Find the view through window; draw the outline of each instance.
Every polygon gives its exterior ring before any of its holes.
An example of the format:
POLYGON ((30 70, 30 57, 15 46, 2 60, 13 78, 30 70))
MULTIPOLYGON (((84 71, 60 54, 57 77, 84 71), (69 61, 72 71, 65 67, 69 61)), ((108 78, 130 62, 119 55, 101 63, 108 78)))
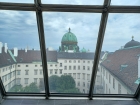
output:
MULTIPOLYGON (((49 5, 51 12, 46 9, 42 9, 44 30, 45 36, 45 42, 46 48, 41 50, 46 51, 47 58, 42 58, 48 60, 46 65, 48 69, 48 78, 43 76, 43 70, 41 54, 40 45, 38 34, 38 29, 36 15, 36 10, 43 7, 35 6, 36 9, 32 11, 2 10, 0 10, 0 76, 6 91, 6 92, 41 93, 45 93, 44 77, 49 83, 49 93, 74 93, 89 94, 91 79, 93 65, 96 48, 96 44, 98 36, 101 18, 102 13, 82 13, 79 8, 75 10, 80 12, 70 12, 71 10, 67 12, 55 12, 57 11, 54 5, 49 5)), ((140 35, 140 23, 139 14, 129 13, 109 13, 107 24, 98 66, 93 94, 134 94, 140 82, 140 38, 139 33, 140 35)), ((64 4, 77 5, 85 5, 85 7, 88 5, 103 5, 103 0, 88 1, 70 0, 52 0, 48 1, 42 0, 42 3, 49 4, 64 4)), ((132 3, 125 0, 111 0, 111 6, 116 5, 135 6, 140 5, 140 1, 136 0, 132 3)), ((20 3, 34 3, 33 0, 20 1, 14 0, 3 0, 3 2, 20 3)), ((89 12, 90 8, 84 9, 89 12)), ((68 7, 73 11, 74 9, 72 7, 68 7)), ((16 7, 20 9, 24 7, 22 7, 16 7)), ((63 10, 64 8, 60 8, 63 10)))
POLYGON ((25 92, 44 93, 44 82, 42 70, 42 62, 40 50, 38 34, 36 21, 35 12, 11 11, 6 11, 8 10, 4 11, 0 11, 0 24, 1 22, 0 31, 0 76, 4 85, 6 92, 25 92))
POLYGON ((96 83, 94 89, 94 93, 97 94, 134 94, 140 82, 140 63, 139 59, 140 55, 140 41, 139 43, 140 35, 139 37, 140 32, 139 27, 140 29, 140 21, 139 19, 140 15, 138 14, 109 14, 109 16, 106 29, 105 36, 102 48, 102 51, 105 51, 105 53, 102 57, 99 63, 98 68, 99 68, 97 74, 96 79, 96 83))
POLYGON ((90 83, 91 79, 92 68, 94 60, 94 55, 96 44, 99 27, 100 19, 101 18, 101 14, 81 13, 59 13, 61 12, 49 13, 45 12, 43 13, 44 25, 45 35, 47 51, 48 65, 49 85, 51 94, 52 93, 84 93, 88 94, 89 92, 90 83))

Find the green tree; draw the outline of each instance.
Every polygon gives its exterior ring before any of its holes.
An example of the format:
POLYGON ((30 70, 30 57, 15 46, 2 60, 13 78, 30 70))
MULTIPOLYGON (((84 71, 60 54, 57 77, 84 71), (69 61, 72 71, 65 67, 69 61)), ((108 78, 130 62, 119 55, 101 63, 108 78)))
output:
POLYGON ((59 77, 55 75, 51 76, 49 78, 49 88, 51 92, 55 92, 58 87, 58 82, 60 77, 59 77))
POLYGON ((30 85, 23 88, 22 88, 20 92, 33 92, 37 93, 40 92, 40 91, 35 83, 31 83, 30 85))
POLYGON ((9 91, 10 92, 20 92, 22 89, 22 85, 16 85, 12 87, 9 91))
POLYGON ((50 77, 49 76, 49 81, 50 91, 54 92, 63 93, 80 93, 78 89, 76 87, 74 79, 69 75, 63 75, 60 77, 59 77, 55 75, 54 75, 50 77))
POLYGON ((43 77, 40 81, 39 86, 40 91, 44 91, 45 90, 44 83, 43 77))

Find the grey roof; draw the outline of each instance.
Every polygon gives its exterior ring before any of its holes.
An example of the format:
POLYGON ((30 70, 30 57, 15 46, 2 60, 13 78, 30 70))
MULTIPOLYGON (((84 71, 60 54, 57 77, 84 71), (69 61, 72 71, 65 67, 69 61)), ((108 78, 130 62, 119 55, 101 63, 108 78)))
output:
POLYGON ((132 40, 125 44, 124 48, 132 47, 136 46, 140 46, 140 42, 136 41, 132 39, 132 40))
MULTIPOLYGON (((18 55, 19 56, 15 57, 18 63, 22 63, 20 62, 24 63, 22 62, 26 63, 37 62, 42 62, 41 54, 40 50, 27 50, 27 52, 24 51, 26 50, 18 50, 18 55)), ((48 51, 46 48, 47 60, 49 62, 57 62, 57 51, 48 51)), ((12 49, 12 53, 15 53, 13 51, 12 49)))
MULTIPOLYGON (((93 60, 94 58, 94 53, 92 52, 80 53, 82 52, 74 53, 62 52, 58 52, 57 55, 58 59, 86 59, 93 60)), ((101 57, 102 57, 104 53, 105 52, 101 52, 100 58, 101 57)))
POLYGON ((108 54, 107 59, 102 62, 101 65, 107 69, 107 70, 111 72, 110 73, 116 77, 134 92, 136 91, 138 85, 136 84, 135 83, 135 82, 138 78, 138 60, 140 53, 140 47, 137 48, 132 48, 128 49, 118 50, 113 53, 108 54), (122 65, 126 65, 128 66, 122 69, 121 68, 122 65))
POLYGON ((2 49, 2 53, 0 53, 0 67, 6 66, 16 63, 13 59, 9 52, 7 50, 7 53, 5 53, 4 48, 4 46, 2 49))

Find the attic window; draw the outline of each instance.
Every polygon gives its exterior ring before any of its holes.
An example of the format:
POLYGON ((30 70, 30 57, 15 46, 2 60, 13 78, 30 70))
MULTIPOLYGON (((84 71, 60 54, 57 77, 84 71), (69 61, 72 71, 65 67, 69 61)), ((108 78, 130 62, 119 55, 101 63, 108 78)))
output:
POLYGON ((121 65, 120 70, 121 71, 127 67, 129 65, 121 65))

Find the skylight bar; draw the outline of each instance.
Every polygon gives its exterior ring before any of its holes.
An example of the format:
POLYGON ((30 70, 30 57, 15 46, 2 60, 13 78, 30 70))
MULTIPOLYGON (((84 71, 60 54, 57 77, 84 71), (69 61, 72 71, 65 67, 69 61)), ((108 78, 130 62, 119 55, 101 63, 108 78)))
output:
POLYGON ((36 13, 37 21, 38 29, 40 44, 41 53, 42 59, 43 69, 44 81, 46 94, 46 98, 48 98, 49 94, 49 88, 48 79, 48 75, 47 60, 46 49, 45 42, 44 29, 43 24, 42 11, 41 12, 40 7, 41 1, 39 0, 35 0, 36 7, 37 7, 36 13))
POLYGON ((105 0, 104 3, 104 8, 105 6, 104 11, 102 14, 100 25, 99 31, 98 34, 98 38, 96 46, 96 50, 95 53, 93 66, 92 71, 91 80, 89 93, 89 97, 91 100, 93 95, 93 91, 95 84, 96 76, 98 68, 98 65, 100 57, 101 50, 104 37, 105 30, 107 22, 108 16, 108 8, 110 4, 111 0, 105 0))
POLYGON ((6 94, 6 92, 1 79, 0 77, 0 91, 3 98, 6 94))

